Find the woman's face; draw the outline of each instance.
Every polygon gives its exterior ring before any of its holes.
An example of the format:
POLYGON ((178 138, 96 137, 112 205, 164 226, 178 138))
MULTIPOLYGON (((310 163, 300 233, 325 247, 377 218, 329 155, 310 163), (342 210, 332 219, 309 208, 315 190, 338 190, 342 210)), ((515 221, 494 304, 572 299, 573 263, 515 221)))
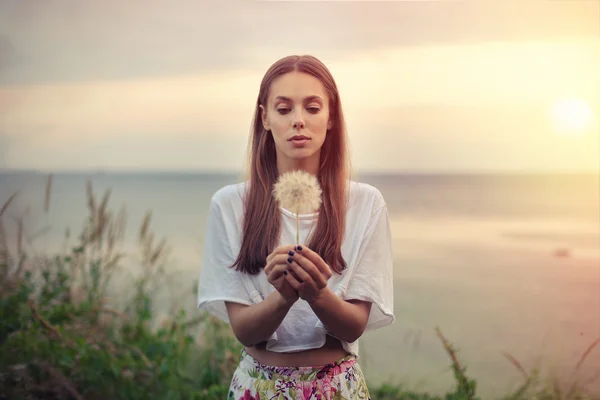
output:
POLYGON ((271 83, 267 104, 260 106, 262 110, 262 122, 265 129, 270 130, 275 143, 277 156, 277 166, 280 173, 295 169, 301 168, 316 174, 318 170, 320 155, 320 150, 324 142, 327 132, 331 127, 329 104, 329 99, 322 83, 316 78, 311 75, 300 72, 292 72, 280 76, 271 83))

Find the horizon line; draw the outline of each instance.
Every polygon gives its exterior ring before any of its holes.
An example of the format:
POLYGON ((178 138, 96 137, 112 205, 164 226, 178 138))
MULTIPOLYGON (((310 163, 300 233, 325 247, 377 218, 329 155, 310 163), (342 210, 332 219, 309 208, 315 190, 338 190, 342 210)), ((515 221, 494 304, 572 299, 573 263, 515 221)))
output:
MULTIPOLYGON (((504 174, 520 174, 524 175, 539 174, 600 174, 600 166, 597 170, 587 169, 541 169, 527 168, 517 169, 513 168, 495 169, 418 169, 352 169, 352 175, 481 175, 504 174)), ((21 173, 44 174, 97 174, 95 175, 110 174, 192 174, 235 175, 244 175, 245 171, 241 170, 227 169, 203 169, 191 168, 185 169, 165 168, 161 169, 145 168, 138 169, 132 168, 67 168, 49 169, 27 168, 0 168, 0 173, 21 173)))

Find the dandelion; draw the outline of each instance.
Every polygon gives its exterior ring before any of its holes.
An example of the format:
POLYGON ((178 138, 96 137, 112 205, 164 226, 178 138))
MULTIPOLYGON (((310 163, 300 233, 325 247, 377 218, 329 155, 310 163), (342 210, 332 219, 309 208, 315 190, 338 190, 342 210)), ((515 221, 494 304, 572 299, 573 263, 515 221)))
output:
POLYGON ((302 170, 297 170, 280 175, 278 181, 274 186, 273 193, 280 206, 296 213, 296 243, 299 244, 299 214, 311 213, 320 208, 322 191, 316 176, 302 170))

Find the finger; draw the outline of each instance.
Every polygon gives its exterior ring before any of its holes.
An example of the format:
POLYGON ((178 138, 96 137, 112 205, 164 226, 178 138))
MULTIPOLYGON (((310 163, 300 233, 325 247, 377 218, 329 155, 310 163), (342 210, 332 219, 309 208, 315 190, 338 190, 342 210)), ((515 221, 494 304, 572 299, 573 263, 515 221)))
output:
MULTIPOLYGON (((287 269, 288 273, 292 274, 292 276, 301 283, 303 283, 304 282, 291 267, 288 263, 287 269)), ((299 266, 298 268, 300 268, 299 266)))
POLYGON ((309 273, 302 268, 295 260, 292 260, 292 262, 288 264, 290 272, 294 274, 296 279, 301 282, 312 282, 312 278, 309 273))
POLYGON ((266 260, 267 264, 276 256, 281 254, 285 254, 294 249, 295 245, 283 245, 278 247, 272 252, 272 253, 268 255, 266 260))
POLYGON ((283 275, 285 276, 284 277, 289 284, 297 291, 302 289, 303 285, 303 284, 299 282, 296 278, 294 278, 292 274, 288 273, 283 275))
MULTIPOLYGON (((292 259, 301 267, 300 269, 309 276, 319 288, 326 286, 327 280, 321 272, 309 259, 305 257, 301 254, 296 254, 292 259)), ((299 272, 295 270, 297 273, 299 272)))
POLYGON ((288 266, 287 264, 277 264, 272 268, 271 272, 268 276, 268 280, 271 284, 272 283, 281 277, 284 273, 287 270, 288 266))
POLYGON ((273 259, 270 259, 267 263, 264 269, 264 272, 268 277, 271 272, 272 269, 276 264, 273 259))
POLYGON ((332 274, 331 269, 328 264, 324 261, 320 255, 309 248, 305 246, 297 246, 295 252, 302 255, 311 261, 328 280, 332 274))
POLYGON ((276 265, 281 264, 286 265, 287 259, 290 256, 286 254, 278 254, 273 257, 267 265, 264 270, 265 274, 269 276, 272 270, 276 265))
MULTIPOLYGON (((290 258, 289 254, 282 254, 277 256, 273 260, 270 266, 269 272, 267 275, 268 279, 275 280, 278 278, 271 278, 270 275, 274 273, 274 269, 278 267, 278 266, 282 266, 282 271, 286 269, 293 274, 296 279, 301 283, 304 281, 294 272, 289 268, 289 264, 287 260, 290 258)), ((279 277, 279 273, 275 276, 279 277)))

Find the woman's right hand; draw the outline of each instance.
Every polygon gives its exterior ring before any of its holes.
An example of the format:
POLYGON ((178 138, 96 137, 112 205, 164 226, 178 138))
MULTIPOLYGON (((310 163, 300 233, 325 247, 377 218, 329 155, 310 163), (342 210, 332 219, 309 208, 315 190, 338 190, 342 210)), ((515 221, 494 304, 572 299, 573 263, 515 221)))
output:
POLYGON ((299 296, 298 292, 293 288, 285 278, 284 273, 289 273, 287 259, 290 257, 288 253, 294 249, 295 245, 286 245, 276 248, 267 258, 267 263, 264 269, 268 282, 272 284, 290 306, 298 300, 299 296))

